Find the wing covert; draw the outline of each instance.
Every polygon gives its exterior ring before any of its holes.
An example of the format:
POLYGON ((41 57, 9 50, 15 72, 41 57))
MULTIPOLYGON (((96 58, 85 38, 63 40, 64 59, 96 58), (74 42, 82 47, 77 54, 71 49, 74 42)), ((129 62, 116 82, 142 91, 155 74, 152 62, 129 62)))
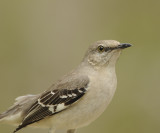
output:
POLYGON ((85 94, 87 90, 88 82, 85 82, 78 87, 78 85, 76 85, 77 87, 74 86, 74 90, 72 85, 72 89, 59 89, 49 90, 43 93, 37 100, 30 108, 27 112, 25 117, 23 121, 15 131, 15 132, 28 125, 41 120, 48 116, 50 116, 60 112, 68 108, 68 107, 76 102, 85 94))

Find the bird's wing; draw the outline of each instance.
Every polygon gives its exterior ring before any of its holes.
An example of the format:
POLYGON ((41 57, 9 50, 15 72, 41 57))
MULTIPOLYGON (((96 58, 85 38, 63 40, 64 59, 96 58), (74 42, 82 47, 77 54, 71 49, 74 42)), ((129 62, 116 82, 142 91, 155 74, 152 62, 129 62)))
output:
POLYGON ((35 103, 31 105, 31 106, 28 110, 22 122, 19 126, 15 131, 15 132, 28 125, 41 120, 48 116, 50 116, 60 112, 66 109, 71 105, 80 100, 82 96, 86 93, 89 81, 88 77, 84 76, 82 76, 76 79, 72 79, 69 81, 61 82, 53 86, 53 89, 51 89, 45 92, 37 99, 35 103))

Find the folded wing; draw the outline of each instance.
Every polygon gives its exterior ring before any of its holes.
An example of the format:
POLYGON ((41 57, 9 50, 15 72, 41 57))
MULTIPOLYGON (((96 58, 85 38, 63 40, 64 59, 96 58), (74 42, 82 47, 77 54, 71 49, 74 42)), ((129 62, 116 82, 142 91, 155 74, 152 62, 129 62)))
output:
POLYGON ((41 120, 48 116, 51 116, 62 111, 66 109, 71 105, 75 103, 80 100, 82 96, 86 93, 88 84, 89 83, 88 76, 86 79, 86 77, 82 79, 78 79, 65 83, 62 84, 64 85, 59 84, 58 87, 58 89, 49 90, 43 93, 36 101, 28 110, 25 117, 24 117, 23 121, 19 126, 14 132, 14 133, 24 127, 28 125, 41 120))

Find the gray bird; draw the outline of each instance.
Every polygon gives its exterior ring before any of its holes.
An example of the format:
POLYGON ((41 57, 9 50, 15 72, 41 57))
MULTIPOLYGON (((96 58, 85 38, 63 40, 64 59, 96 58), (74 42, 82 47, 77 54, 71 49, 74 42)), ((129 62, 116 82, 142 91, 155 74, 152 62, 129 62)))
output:
POLYGON ((42 93, 35 95, 27 95, 16 98, 16 101, 13 106, 9 108, 6 112, 0 114, 0 122, 2 122, 17 125, 16 129, 13 133, 27 126, 42 128, 50 128, 49 133, 54 133, 58 129, 63 129, 67 130, 67 133, 74 133, 76 129, 83 127, 88 125, 100 116, 104 111, 110 102, 113 96, 116 89, 117 84, 117 80, 115 70, 115 65, 118 58, 122 50, 123 49, 131 46, 131 44, 122 44, 117 41, 113 40, 102 40, 96 42, 90 46, 85 55, 82 61, 79 66, 64 76, 56 82, 48 89, 42 93))

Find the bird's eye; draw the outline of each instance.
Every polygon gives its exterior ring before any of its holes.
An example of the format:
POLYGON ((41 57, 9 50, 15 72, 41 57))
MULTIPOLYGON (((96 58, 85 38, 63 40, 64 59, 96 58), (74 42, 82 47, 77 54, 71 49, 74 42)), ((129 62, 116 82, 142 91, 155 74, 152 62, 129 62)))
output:
POLYGON ((104 50, 104 46, 100 45, 99 47, 98 45, 98 51, 100 52, 104 52, 105 48, 104 50))

